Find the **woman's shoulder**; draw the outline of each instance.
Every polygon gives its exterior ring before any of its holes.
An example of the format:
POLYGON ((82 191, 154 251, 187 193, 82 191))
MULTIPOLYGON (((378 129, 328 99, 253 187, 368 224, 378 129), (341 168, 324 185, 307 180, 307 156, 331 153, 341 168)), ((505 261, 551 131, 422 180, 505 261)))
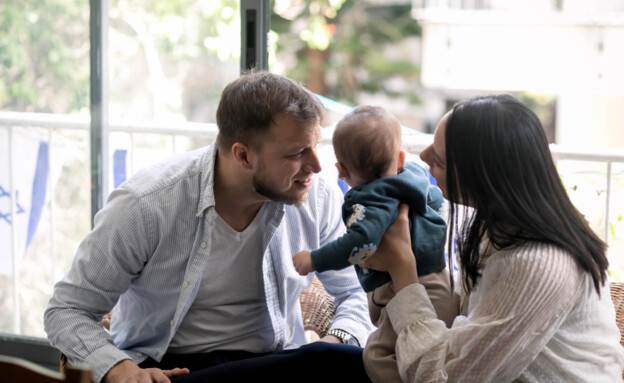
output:
POLYGON ((554 244, 534 241, 526 241, 526 242, 502 249, 493 251, 486 261, 486 266, 484 272, 505 273, 509 272, 530 275, 534 278, 547 279, 561 279, 561 277, 575 279, 582 278, 581 270, 574 258, 568 251, 554 244))
POLYGON ((536 261, 536 260, 563 259, 568 259, 572 260, 571 254, 563 248, 554 244, 538 241, 525 241, 514 245, 500 249, 495 249, 492 253, 493 258, 508 258, 519 262, 531 260, 536 261))

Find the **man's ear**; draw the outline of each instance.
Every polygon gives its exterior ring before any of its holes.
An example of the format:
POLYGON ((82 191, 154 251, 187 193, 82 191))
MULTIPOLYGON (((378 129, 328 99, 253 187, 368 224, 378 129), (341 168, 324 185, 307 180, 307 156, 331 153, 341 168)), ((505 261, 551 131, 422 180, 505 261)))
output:
POLYGON ((251 162, 251 155, 252 157, 251 151, 248 145, 239 142, 235 142, 231 148, 231 153, 236 161, 243 169, 250 170, 253 166, 251 162))
POLYGON ((402 150, 401 149, 398 156, 397 171, 401 171, 403 168, 405 164, 406 156, 406 152, 402 150))

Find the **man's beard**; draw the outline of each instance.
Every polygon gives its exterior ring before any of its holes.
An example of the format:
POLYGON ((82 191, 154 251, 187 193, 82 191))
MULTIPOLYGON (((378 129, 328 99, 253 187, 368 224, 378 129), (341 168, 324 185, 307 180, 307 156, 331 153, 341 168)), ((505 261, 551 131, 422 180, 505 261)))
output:
POLYGON ((256 192, 257 193, 268 198, 272 201, 277 202, 281 202, 290 205, 300 206, 305 199, 307 198, 308 194, 307 192, 300 198, 276 190, 270 186, 266 179, 263 166, 260 166, 257 172, 253 176, 253 185, 256 192))

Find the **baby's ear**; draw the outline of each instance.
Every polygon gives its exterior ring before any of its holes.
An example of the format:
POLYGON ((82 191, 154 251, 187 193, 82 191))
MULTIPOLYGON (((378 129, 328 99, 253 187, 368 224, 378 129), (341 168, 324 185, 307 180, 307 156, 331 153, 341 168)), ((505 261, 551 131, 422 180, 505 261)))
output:
POLYGON ((347 168, 340 162, 336 162, 336 164, 335 165, 338 171, 338 177, 341 179, 345 179, 349 177, 349 172, 347 168))
POLYGON ((402 150, 399 153, 398 157, 397 168, 397 172, 402 170, 405 164, 406 158, 406 152, 402 150))

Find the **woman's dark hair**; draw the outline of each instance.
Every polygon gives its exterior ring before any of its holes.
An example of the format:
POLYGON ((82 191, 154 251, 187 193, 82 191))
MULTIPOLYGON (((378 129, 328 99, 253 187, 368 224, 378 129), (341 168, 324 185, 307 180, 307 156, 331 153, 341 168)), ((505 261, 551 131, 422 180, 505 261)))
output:
POLYGON ((219 148, 227 152, 235 142, 242 142, 248 144, 258 144, 257 137, 268 131, 276 115, 281 114, 293 117, 301 127, 306 128, 313 124, 320 124, 323 117, 324 109, 319 99, 300 84, 286 77, 264 71, 246 73, 226 86, 221 96, 216 115, 219 132, 217 139, 217 144, 219 148))
POLYGON ((481 242, 486 234, 492 245, 499 249, 521 244, 527 241, 535 241, 553 244, 567 251, 585 271, 591 274, 597 292, 605 282, 608 263, 605 253, 606 246, 591 229, 585 219, 572 204, 564 188, 551 155, 545 133, 538 118, 527 106, 507 94, 472 99, 456 104, 447 118, 445 137, 446 145, 447 195, 450 201, 450 226, 457 237, 460 262, 464 272, 464 285, 468 292, 478 283, 483 260, 479 253, 481 242), (462 223, 458 224, 458 202, 475 209, 464 208, 462 223))

